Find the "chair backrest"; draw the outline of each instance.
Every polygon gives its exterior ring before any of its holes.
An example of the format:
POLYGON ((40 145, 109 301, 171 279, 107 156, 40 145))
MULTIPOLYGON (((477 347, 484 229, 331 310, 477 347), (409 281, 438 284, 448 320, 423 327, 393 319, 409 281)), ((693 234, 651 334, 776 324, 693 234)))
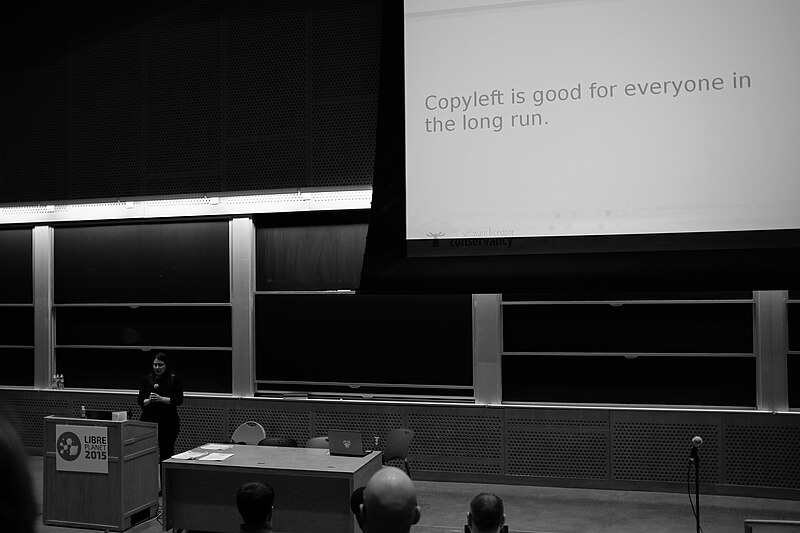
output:
POLYGON ((265 446, 288 447, 298 447, 298 443, 295 439, 288 437, 268 437, 260 440, 258 443, 259 446, 265 446))
POLYGON ((266 436, 265 430, 259 423, 252 421, 248 421, 243 423, 236 429, 231 437, 231 442, 239 444, 248 444, 255 445, 266 436))
POLYGON ((320 448, 329 449, 329 440, 327 436, 319 436, 310 439, 307 441, 305 447, 308 448, 320 448))
POLYGON ((383 462, 394 459, 401 459, 405 460, 407 456, 409 447, 414 434, 413 430, 403 428, 399 428, 390 431, 387 436, 386 441, 386 445, 383 454, 383 462))

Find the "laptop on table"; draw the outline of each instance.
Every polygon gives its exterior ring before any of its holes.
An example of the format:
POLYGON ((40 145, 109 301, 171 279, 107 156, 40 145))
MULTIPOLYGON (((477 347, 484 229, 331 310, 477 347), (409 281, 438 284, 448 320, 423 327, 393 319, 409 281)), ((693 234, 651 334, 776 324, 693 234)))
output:
POLYGON ((329 453, 333 456, 342 456, 363 457, 372 450, 363 451, 362 436, 361 432, 357 431, 330 430, 328 434, 329 444, 329 453))

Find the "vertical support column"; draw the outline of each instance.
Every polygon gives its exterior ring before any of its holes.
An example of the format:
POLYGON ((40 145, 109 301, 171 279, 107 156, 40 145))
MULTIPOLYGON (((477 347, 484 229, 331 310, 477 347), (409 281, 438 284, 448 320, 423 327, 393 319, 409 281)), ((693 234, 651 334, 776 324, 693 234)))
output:
POLYGON ((243 396, 253 396, 255 392, 254 342, 253 327, 255 272, 255 233, 252 218, 233 218, 230 223, 230 259, 231 281, 232 325, 232 390, 234 395, 243 396))
POLYGON ((53 228, 49 226, 35 226, 32 233, 33 243, 34 329, 34 387, 46 389, 51 387, 51 376, 55 373, 54 346, 53 295, 53 228))
POLYGON ((788 411, 787 355, 788 343, 787 291, 754 291, 755 313, 754 329, 757 364, 757 406, 758 410, 779 411, 788 411))
POLYGON ((473 379, 476 404, 499 404, 502 400, 501 364, 501 339, 500 328, 501 296, 497 294, 481 294, 472 296, 473 304, 473 379))

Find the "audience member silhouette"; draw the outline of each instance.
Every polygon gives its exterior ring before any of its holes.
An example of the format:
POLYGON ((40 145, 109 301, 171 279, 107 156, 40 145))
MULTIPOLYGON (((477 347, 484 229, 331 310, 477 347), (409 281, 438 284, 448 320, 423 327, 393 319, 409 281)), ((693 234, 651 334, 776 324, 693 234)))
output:
POLYGON ((409 533, 411 526, 419 521, 421 513, 416 497, 416 491, 413 483, 406 473, 396 467, 384 467, 374 474, 366 486, 363 493, 363 502, 360 509, 362 529, 369 533, 409 533))
POLYGON ((471 533, 500 533, 508 530, 505 526, 505 518, 503 500, 496 495, 491 493, 480 493, 473 498, 470 503, 470 510, 467 515, 467 530, 471 533))
POLYGON ((364 500, 363 492, 364 494, 365 487, 360 487, 355 489, 351 495, 350 502, 350 508, 361 530, 365 532, 365 529, 362 522, 360 510, 364 500))
POLYGON ((33 490, 33 485, 28 469, 28 457, 13 427, 4 419, 0 418, 0 481, 0 530, 7 533, 33 533, 35 529, 35 523, 38 510, 33 490))
POLYGON ((237 490, 236 499, 237 508, 242 518, 243 522, 240 527, 240 533, 269 533, 273 531, 271 522, 274 498, 274 490, 269 484, 261 482, 251 482, 243 485, 237 490))

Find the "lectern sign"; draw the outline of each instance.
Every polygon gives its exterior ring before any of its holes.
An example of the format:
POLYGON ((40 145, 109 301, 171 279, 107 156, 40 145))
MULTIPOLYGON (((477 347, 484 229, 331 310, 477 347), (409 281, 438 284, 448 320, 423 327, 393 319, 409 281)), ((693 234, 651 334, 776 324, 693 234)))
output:
POLYGON ((106 427, 90 426, 56 425, 56 470, 81 472, 108 473, 108 432, 106 427))

